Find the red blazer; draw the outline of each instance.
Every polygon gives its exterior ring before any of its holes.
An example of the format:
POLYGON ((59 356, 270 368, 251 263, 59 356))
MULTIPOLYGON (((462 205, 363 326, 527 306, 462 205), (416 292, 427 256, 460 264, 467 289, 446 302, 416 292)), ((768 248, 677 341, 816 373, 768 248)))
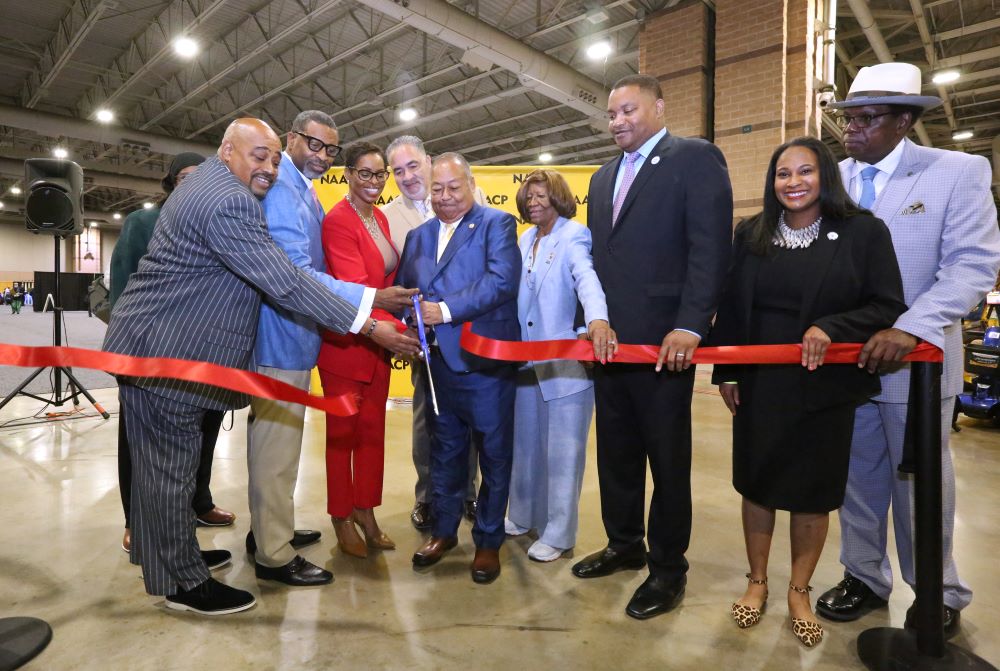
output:
MULTIPOLYGON (((322 224, 322 241, 328 273, 340 280, 381 289, 393 286, 396 272, 384 275, 385 264, 381 253, 362 222, 346 199, 342 199, 326 215, 322 224)), ((369 338, 360 334, 336 334, 325 330, 317 366, 321 369, 356 381, 371 382, 379 364, 388 367, 388 353, 369 338)), ((406 328, 404 324, 387 312, 375 308, 371 313, 372 318, 393 322, 401 333, 406 328)), ((378 208, 373 208, 375 218, 384 236, 392 244, 387 219, 378 208)), ((397 257, 397 267, 399 251, 393 244, 397 257)))

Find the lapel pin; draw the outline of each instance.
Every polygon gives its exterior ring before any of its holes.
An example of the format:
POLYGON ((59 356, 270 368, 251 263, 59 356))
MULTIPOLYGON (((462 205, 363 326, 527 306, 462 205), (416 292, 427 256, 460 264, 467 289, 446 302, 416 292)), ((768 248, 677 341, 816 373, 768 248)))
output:
POLYGON ((654 156, 651 160, 651 164, 655 165, 659 163, 660 161, 660 157, 658 156, 654 156))
POLYGON ((833 240, 837 240, 839 236, 835 231, 831 231, 827 233, 827 238, 832 241, 833 240))
POLYGON ((473 223, 469 223, 468 226, 469 229, 473 229, 475 228, 475 224, 473 223))

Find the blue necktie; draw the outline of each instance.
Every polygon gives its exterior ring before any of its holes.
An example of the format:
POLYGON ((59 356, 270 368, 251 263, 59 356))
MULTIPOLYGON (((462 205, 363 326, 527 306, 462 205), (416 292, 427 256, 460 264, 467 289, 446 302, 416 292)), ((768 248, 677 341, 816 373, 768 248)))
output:
POLYGON ((876 198, 875 189, 873 181, 880 169, 870 166, 861 171, 862 183, 862 190, 858 205, 862 208, 870 210, 876 198))

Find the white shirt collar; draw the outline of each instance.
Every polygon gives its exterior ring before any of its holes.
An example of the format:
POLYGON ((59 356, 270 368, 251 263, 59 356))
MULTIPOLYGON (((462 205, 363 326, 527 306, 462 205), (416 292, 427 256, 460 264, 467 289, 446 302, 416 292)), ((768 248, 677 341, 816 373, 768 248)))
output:
POLYGON ((640 146, 636 152, 644 159, 649 156, 655 146, 666 134, 666 129, 663 128, 651 137, 644 143, 640 146))
POLYGON ((858 176, 862 170, 872 165, 890 178, 898 166, 901 160, 905 145, 909 140, 905 138, 899 142, 893 150, 880 161, 874 164, 859 161, 855 159, 849 178, 851 180, 858 176))
POLYGON ((295 165, 291 158, 287 153, 287 151, 282 151, 283 155, 288 158, 292 166, 295 167, 297 173, 298 173, 308 189, 314 189, 314 185, 312 180, 302 173, 295 165))

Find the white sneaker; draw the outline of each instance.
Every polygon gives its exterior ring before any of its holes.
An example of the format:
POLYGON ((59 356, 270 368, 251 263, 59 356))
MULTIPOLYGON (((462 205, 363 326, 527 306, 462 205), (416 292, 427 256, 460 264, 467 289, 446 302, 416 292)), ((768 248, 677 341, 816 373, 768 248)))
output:
POLYGON ((544 543, 539 540, 533 543, 530 547, 527 553, 530 559, 541 562, 550 562, 560 558, 564 554, 565 550, 550 546, 544 543))
POLYGON ((507 518, 505 518, 504 524, 506 536, 518 536, 526 534, 531 529, 522 528, 517 525, 507 518))

